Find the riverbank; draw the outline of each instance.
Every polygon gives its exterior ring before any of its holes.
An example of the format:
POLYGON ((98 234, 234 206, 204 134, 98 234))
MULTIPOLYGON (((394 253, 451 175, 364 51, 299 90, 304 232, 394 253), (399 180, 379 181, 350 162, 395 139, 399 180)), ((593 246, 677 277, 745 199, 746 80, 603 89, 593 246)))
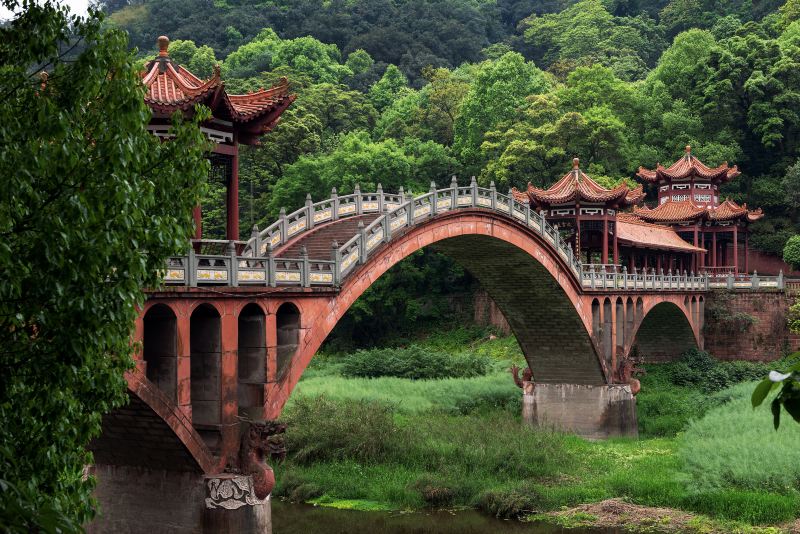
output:
MULTIPOLYGON (((639 399, 641 440, 619 439, 595 443, 557 432, 529 429, 520 422, 520 394, 506 369, 513 363, 523 363, 513 338, 488 339, 484 332, 474 332, 475 340, 457 336, 458 347, 448 347, 448 336, 426 340, 426 351, 469 353, 460 357, 490 360, 484 375, 422 380, 393 377, 362 378, 345 375, 365 366, 344 365, 348 357, 319 358, 300 382, 284 415, 288 423, 289 459, 279 470, 276 495, 297 501, 373 510, 408 510, 469 507, 497 517, 584 523, 594 516, 597 526, 610 516, 580 506, 623 507, 632 505, 689 512, 687 521, 678 520, 682 515, 664 515, 670 524, 697 525, 698 532, 753 531, 751 525, 778 525, 793 522, 800 512, 800 461, 793 449, 800 432, 791 424, 774 433, 768 411, 754 412, 746 405, 750 385, 727 389, 730 384, 758 376, 765 368, 748 364, 723 365, 695 356, 682 363, 649 368, 639 399), (750 434, 741 432, 744 425, 756 429, 750 434)), ((403 354, 382 355, 390 372, 403 354)), ((622 514, 620 521, 633 525, 633 519, 622 514)), ((670 527, 644 524, 640 528, 670 527)))

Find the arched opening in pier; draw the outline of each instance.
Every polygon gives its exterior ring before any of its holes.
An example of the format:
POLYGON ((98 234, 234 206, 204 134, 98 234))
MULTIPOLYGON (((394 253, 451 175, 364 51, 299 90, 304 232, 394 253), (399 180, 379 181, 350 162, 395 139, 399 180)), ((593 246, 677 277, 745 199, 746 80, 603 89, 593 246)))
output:
POLYGON ((221 421, 221 318, 216 309, 209 304, 200 304, 192 314, 190 320, 190 390, 193 425, 212 450, 218 445, 219 433, 219 425, 221 421))
POLYGON ((245 306, 240 313, 238 319, 238 360, 237 364, 238 378, 238 399, 239 415, 254 420, 263 419, 264 389, 267 375, 266 362, 266 317, 261 307, 256 304, 252 303, 245 306))
POLYGON ((163 304, 156 304, 149 309, 143 319, 143 358, 146 364, 146 376, 152 382, 171 400, 175 402, 177 395, 177 319, 171 308, 163 304))

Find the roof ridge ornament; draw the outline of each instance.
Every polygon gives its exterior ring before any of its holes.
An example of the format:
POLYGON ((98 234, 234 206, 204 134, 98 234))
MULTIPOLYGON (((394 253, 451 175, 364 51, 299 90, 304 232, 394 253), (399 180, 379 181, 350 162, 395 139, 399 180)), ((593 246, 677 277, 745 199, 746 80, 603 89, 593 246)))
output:
POLYGON ((578 157, 574 157, 573 160, 573 170, 575 179, 577 182, 581 182, 580 163, 580 161, 578 157))
POLYGON ((691 159, 691 146, 687 144, 685 147, 686 159, 691 159))
POLYGON ((168 47, 170 42, 169 38, 165 35, 160 35, 157 40, 157 44, 159 48, 159 57, 168 57, 168 47))

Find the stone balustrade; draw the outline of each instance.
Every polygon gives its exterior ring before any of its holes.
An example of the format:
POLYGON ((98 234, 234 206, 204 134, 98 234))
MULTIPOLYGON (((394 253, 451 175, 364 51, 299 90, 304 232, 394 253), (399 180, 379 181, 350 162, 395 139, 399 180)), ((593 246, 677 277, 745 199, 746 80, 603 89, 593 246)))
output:
POLYGON ((437 189, 433 183, 429 192, 415 197, 405 194, 402 188, 398 194, 385 193, 379 185, 375 193, 362 193, 357 185, 352 195, 338 196, 334 188, 330 199, 314 203, 308 196, 304 207, 288 214, 283 209, 278 220, 263 230, 254 229, 247 243, 227 242, 225 254, 196 254, 192 248, 185 256, 170 258, 164 274, 164 282, 168 285, 200 286, 207 285, 240 286, 250 285, 274 287, 293 286, 304 288, 319 286, 338 287, 344 278, 358 266, 364 264, 375 250, 409 228, 421 224, 443 213, 461 209, 482 208, 511 219, 541 235, 543 239, 565 263, 582 288, 587 291, 706 291, 710 289, 784 289, 784 277, 761 277, 757 275, 729 275, 722 277, 703 273, 639 271, 628 272, 626 267, 586 264, 581 264, 555 227, 526 203, 517 202, 510 194, 498 193, 493 183, 489 188, 479 187, 474 178, 468 186, 460 186, 454 177, 449 187, 437 189), (303 246, 298 258, 276 258, 272 251, 292 240, 299 239, 317 225, 369 213, 376 213, 375 221, 366 226, 360 224, 355 235, 343 244, 333 243, 329 258, 309 258, 303 246))

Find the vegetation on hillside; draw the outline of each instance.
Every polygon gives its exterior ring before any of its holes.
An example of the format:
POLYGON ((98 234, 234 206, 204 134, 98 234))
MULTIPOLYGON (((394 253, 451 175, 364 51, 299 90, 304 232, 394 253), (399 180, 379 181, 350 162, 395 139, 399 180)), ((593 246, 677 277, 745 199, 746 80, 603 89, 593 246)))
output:
MULTIPOLYGON (((455 173, 465 183, 472 174, 485 186, 494 181, 500 191, 529 182, 549 186, 567 170, 574 155, 591 175, 608 185, 632 178, 639 165, 669 164, 681 155, 687 143, 705 164, 736 163, 744 173, 721 194, 765 211, 766 217, 751 226, 751 247, 781 256, 787 241, 800 228, 800 77, 800 2, 744 2, 572 0, 361 0, 342 2, 219 0, 107 0, 110 23, 127 30, 142 59, 153 56, 156 36, 167 33, 173 40, 169 50, 175 60, 204 76, 219 62, 229 91, 246 91, 268 86, 287 75, 298 98, 262 146, 244 149, 241 160, 240 235, 249 237, 252 226, 273 223, 281 207, 293 210, 303 205, 307 193, 317 200, 328 196, 334 186, 341 195, 351 192, 356 184, 369 191, 380 183, 386 191, 426 192, 432 182, 444 187, 455 173)), ((372 289, 331 340, 357 347, 371 346, 394 334, 396 318, 404 331, 450 315, 445 296, 466 292, 473 282, 446 259, 427 253, 408 262, 372 289), (464 281, 431 291, 431 279, 464 281), (390 302, 398 303, 399 310, 386 313, 390 302)), ((224 225, 223 184, 212 183, 203 202, 207 237, 222 237, 224 225)), ((790 246, 787 260, 796 260, 790 246)))

